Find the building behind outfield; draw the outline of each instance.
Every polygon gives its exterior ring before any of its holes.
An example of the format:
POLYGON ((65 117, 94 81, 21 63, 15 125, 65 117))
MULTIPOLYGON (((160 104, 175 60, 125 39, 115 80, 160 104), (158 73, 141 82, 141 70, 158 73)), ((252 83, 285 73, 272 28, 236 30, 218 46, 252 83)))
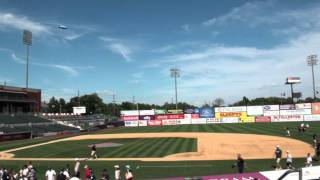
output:
POLYGON ((40 89, 26 88, 17 87, 0 85, 0 113, 29 113, 40 112, 41 108, 41 91, 40 89))

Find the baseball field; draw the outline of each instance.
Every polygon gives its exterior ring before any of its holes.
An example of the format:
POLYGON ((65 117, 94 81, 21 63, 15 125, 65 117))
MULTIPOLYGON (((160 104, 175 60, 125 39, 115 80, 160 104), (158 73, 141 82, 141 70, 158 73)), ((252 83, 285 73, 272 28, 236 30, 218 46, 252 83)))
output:
MULTIPOLYGON (((308 152, 313 153, 312 142, 312 135, 319 133, 320 127, 320 122, 309 122, 310 128, 303 134, 299 134, 297 129, 301 122, 289 122, 285 123, 257 123, 235 124, 217 124, 195 125, 140 127, 125 127, 109 129, 97 132, 64 137, 55 137, 0 143, 1 158, 0 165, 10 168, 18 169, 30 159, 38 170, 38 175, 44 177, 44 173, 48 166, 50 166, 57 170, 69 164, 72 168, 74 164, 74 158, 78 157, 84 160, 90 156, 90 145, 96 144, 99 158, 95 160, 90 160, 82 161, 82 165, 88 164, 94 169, 98 178, 102 169, 107 168, 112 175, 113 166, 117 164, 123 167, 128 164, 133 168, 136 179, 145 179, 184 176, 208 175, 230 173, 235 173, 236 169, 231 168, 238 153, 242 154, 246 161, 247 166, 245 171, 249 172, 265 170, 271 170, 274 163, 273 157, 274 147, 279 144, 283 151, 290 150, 294 158, 294 165, 297 167, 303 167, 305 157, 308 152), (284 129, 289 126, 292 135, 288 138, 284 129)), ((285 163, 283 160, 283 167, 285 163)))

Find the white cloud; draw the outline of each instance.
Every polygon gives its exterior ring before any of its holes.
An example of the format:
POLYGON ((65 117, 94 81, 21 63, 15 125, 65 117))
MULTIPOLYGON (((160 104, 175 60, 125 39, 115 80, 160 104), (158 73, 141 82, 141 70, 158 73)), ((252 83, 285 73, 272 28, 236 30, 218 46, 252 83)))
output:
POLYGON ((11 13, 0 13, 0 27, 4 28, 9 27, 7 28, 12 28, 20 30, 27 29, 31 31, 36 34, 45 33, 50 33, 50 27, 49 29, 46 25, 40 24, 42 23, 36 22, 31 20, 26 17, 22 16, 18 16, 11 13))
POLYGON ((70 66, 55 64, 51 64, 47 66, 51 66, 51 67, 59 69, 64 71, 70 74, 71 75, 75 76, 78 75, 78 71, 74 68, 70 66))
POLYGON ((107 45, 105 47, 111 51, 116 54, 118 54, 122 56, 122 58, 126 60, 126 62, 130 62, 134 60, 131 57, 132 51, 133 53, 132 48, 129 47, 125 41, 119 39, 103 36, 105 37, 99 37, 99 39, 107 43, 107 45))
POLYGON ((18 57, 13 53, 12 52, 11 57, 13 60, 14 61, 17 63, 22 64, 26 64, 26 60, 24 60, 19 57, 18 57))
POLYGON ((151 52, 156 53, 164 53, 172 50, 176 48, 176 46, 172 45, 167 45, 165 46, 161 46, 163 47, 156 48, 152 50, 151 51, 151 52))

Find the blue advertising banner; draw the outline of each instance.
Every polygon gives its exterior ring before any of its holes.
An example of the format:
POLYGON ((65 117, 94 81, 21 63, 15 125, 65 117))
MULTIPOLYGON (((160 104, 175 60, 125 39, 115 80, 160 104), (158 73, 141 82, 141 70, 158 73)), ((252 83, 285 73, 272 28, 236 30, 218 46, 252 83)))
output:
POLYGON ((200 118, 213 118, 214 117, 214 113, 212 108, 201 108, 200 111, 200 118))

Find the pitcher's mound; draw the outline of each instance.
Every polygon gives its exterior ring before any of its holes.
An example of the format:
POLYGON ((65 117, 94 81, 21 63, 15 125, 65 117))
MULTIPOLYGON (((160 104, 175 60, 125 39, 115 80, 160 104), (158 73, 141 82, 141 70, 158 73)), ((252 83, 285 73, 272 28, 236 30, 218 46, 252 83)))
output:
MULTIPOLYGON (((110 142, 106 142, 104 143, 99 143, 95 144, 97 148, 114 147, 118 147, 123 145, 124 144, 110 142)), ((91 144, 87 146, 91 148, 93 145, 94 144, 91 144)))

